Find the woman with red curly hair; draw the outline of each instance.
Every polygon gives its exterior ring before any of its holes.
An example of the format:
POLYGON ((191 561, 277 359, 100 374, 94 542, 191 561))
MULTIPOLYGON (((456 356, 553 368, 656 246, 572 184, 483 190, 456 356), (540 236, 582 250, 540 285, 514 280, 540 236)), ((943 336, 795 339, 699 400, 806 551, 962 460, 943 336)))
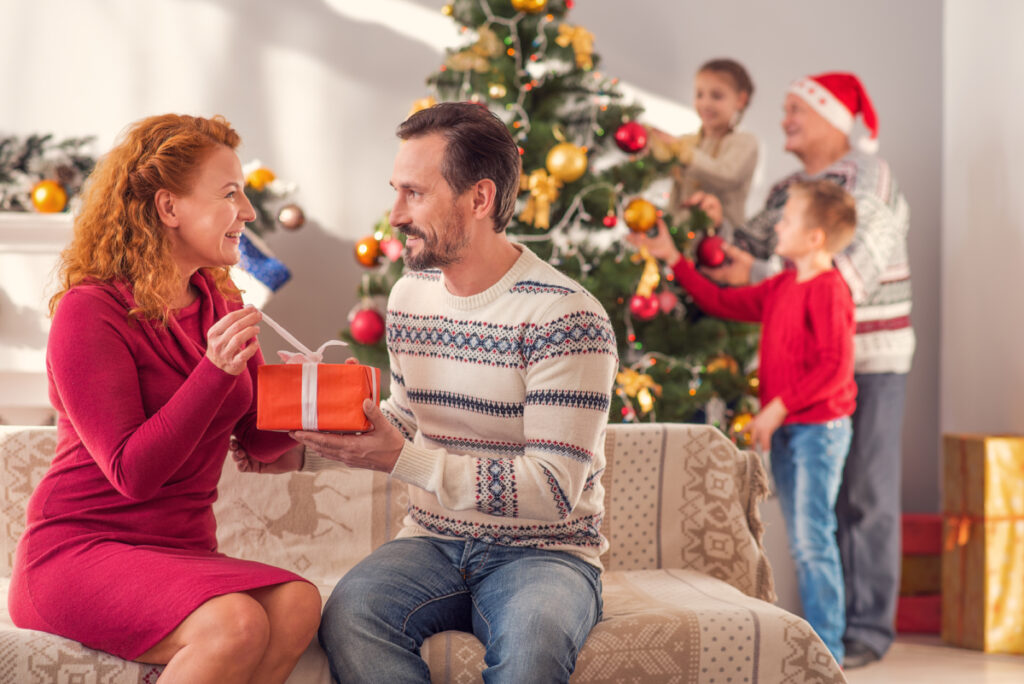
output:
POLYGON ((71 244, 61 256, 61 290, 51 299, 52 327, 46 352, 50 398, 59 415, 56 457, 28 504, 26 531, 17 548, 8 609, 17 626, 54 633, 130 660, 166 665, 160 682, 284 682, 317 630, 322 601, 315 587, 290 571, 218 554, 212 505, 232 434, 252 459, 266 463, 297 458, 301 448, 285 434, 256 430, 254 377, 263 360, 255 339, 260 311, 243 306, 227 272, 239 258, 239 236, 256 214, 243 193, 244 179, 235 149, 240 138, 224 119, 166 115, 138 121, 90 175, 71 244))

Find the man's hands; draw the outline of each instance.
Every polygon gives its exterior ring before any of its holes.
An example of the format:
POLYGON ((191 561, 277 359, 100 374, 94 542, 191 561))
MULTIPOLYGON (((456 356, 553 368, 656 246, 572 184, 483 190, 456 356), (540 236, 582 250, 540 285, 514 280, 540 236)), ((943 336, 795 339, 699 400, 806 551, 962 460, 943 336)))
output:
POLYGON ((233 436, 229 443, 229 453, 239 471, 266 474, 277 474, 300 470, 304 464, 304 446, 299 444, 285 452, 275 461, 271 463, 265 463, 252 458, 233 436))
POLYGON ((304 431, 297 431, 289 434, 292 438, 314 450, 324 457, 341 462, 351 467, 391 473, 405 443, 404 437, 390 422, 372 400, 366 399, 363 404, 363 410, 374 427, 371 431, 359 434, 339 434, 304 431))
POLYGON ((771 439, 773 434, 783 423, 788 412, 781 399, 776 397, 763 407, 761 411, 749 422, 744 431, 750 434, 753 445, 763 451, 770 451, 771 439))
POLYGON ((256 325, 261 319, 262 315, 256 307, 247 306, 241 309, 228 313, 212 325, 207 332, 207 346, 206 357, 220 369, 232 375, 239 375, 246 367, 247 362, 259 349, 256 336, 259 331, 256 325))

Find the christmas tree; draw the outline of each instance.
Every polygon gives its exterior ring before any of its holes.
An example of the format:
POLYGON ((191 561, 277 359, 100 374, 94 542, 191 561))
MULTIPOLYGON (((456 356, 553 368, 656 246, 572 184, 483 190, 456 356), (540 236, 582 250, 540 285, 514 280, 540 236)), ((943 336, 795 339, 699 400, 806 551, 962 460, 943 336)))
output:
MULTIPOLYGON (((755 408, 757 326, 727 322, 702 314, 672 281, 672 275, 647 254, 637 254, 624 239, 627 230, 649 231, 662 216, 683 252, 692 256, 707 227, 707 218, 697 210, 681 221, 662 213, 657 205, 665 197, 651 186, 667 178, 675 160, 652 152, 639 103, 625 103, 616 79, 599 70, 600 58, 593 50, 594 36, 583 27, 565 21, 574 0, 456 0, 442 10, 461 26, 468 44, 448 50, 443 65, 426 79, 430 94, 413 103, 413 112, 439 101, 472 101, 488 107, 505 122, 519 147, 523 164, 522 185, 517 214, 508 229, 509 235, 585 286, 604 304, 617 334, 621 366, 610 416, 613 421, 650 421, 711 422, 728 431, 748 419, 755 408)), ((366 269, 359 292, 360 301, 349 315, 350 328, 342 333, 361 362, 387 368, 383 315, 388 291, 402 271, 401 242, 384 216, 373 233, 356 243, 356 257, 366 269)))

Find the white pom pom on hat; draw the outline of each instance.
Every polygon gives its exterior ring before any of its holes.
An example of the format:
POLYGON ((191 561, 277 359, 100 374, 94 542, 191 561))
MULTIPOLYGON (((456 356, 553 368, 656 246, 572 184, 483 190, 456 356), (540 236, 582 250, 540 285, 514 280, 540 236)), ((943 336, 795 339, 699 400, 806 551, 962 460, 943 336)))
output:
POLYGON ((847 135, 851 134, 855 116, 859 113, 869 134, 857 141, 857 147, 868 153, 875 153, 878 148, 878 122, 874 107, 858 77, 852 73, 838 72, 830 72, 799 79, 792 84, 788 91, 800 97, 831 124, 847 135))

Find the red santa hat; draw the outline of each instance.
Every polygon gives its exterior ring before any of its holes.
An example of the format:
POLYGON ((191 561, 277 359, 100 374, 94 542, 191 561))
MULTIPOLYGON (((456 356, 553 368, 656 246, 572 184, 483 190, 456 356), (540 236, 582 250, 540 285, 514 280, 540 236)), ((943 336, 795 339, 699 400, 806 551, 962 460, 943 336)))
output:
POLYGON ((847 135, 851 133, 855 116, 861 114, 863 122, 870 135, 859 140, 857 146, 865 152, 874 153, 878 148, 878 122, 873 105, 858 77, 852 73, 830 72, 796 80, 789 88, 789 92, 798 95, 831 124, 847 135))

